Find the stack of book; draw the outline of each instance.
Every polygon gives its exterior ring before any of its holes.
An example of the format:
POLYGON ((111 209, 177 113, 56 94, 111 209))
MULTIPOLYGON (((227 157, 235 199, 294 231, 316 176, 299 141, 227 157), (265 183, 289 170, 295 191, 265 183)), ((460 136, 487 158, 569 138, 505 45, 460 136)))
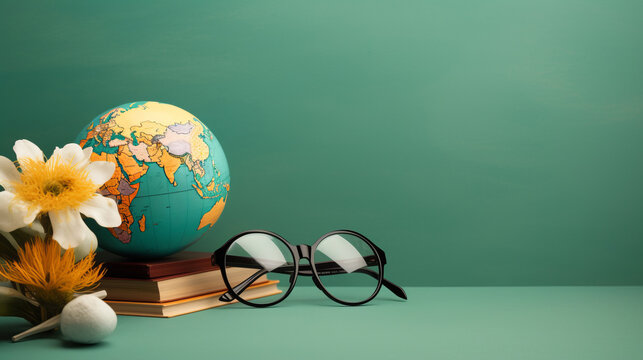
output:
MULTIPOLYGON (((106 290, 107 294, 105 301, 120 315, 127 315, 161 317, 172 317, 232 303, 219 301, 219 297, 227 291, 219 268, 211 264, 210 253, 185 251, 170 257, 159 260, 145 261, 133 261, 105 252, 98 254, 97 260, 106 270, 106 274, 97 290, 106 290)), ((244 298, 260 298, 281 293, 277 286, 278 281, 270 281, 264 275, 244 292, 244 298)), ((239 283, 252 275, 257 269, 228 268, 226 272, 230 283, 239 283)))

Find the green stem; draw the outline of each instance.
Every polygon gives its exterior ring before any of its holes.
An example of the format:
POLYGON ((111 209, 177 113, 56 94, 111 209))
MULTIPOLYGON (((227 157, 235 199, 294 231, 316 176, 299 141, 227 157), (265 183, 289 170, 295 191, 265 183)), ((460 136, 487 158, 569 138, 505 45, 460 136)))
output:
POLYGON ((49 218, 48 214, 43 214, 40 219, 40 221, 43 227, 45 233, 45 237, 50 241, 53 236, 53 229, 50 218, 49 218))

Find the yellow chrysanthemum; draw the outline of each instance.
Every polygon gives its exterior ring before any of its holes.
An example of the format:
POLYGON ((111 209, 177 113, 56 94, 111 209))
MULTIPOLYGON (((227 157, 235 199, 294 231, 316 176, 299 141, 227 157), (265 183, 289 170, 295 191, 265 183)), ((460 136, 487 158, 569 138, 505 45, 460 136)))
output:
POLYGON ((32 297, 46 309, 49 314, 57 314, 73 297, 74 293, 91 290, 96 287, 104 274, 104 270, 99 266, 94 268, 94 251, 76 263, 73 249, 68 250, 63 253, 61 248, 56 241, 35 239, 34 241, 26 243, 24 249, 18 249, 19 260, 0 265, 0 276, 21 285, 28 296, 32 297))

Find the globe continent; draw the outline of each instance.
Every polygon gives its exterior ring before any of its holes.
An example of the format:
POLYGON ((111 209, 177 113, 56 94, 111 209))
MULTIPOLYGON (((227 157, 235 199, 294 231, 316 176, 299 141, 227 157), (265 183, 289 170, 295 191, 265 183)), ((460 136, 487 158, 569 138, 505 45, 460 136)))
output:
POLYGON ((106 229, 89 220, 89 225, 97 235, 100 247, 121 255, 137 258, 158 258, 178 252, 196 241, 215 224, 224 209, 230 185, 229 169, 222 147, 209 129, 193 115, 175 106, 156 102, 144 101, 125 104, 107 111, 97 117, 81 131, 76 140, 83 148, 92 147, 91 161, 111 161, 117 166, 114 175, 99 191, 104 195, 116 200, 123 223, 119 227, 106 229))

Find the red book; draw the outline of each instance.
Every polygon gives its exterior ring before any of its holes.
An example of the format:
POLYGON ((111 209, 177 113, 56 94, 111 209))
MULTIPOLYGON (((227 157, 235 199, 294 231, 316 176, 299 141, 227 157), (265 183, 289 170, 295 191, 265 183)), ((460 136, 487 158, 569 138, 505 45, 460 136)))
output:
POLYGON ((106 276, 110 277, 127 278, 148 279, 160 277, 213 270, 217 268, 211 264, 211 253, 184 251, 161 259, 149 260, 134 260, 126 258, 104 251, 97 253, 96 259, 96 263, 101 263, 106 270, 106 276))

